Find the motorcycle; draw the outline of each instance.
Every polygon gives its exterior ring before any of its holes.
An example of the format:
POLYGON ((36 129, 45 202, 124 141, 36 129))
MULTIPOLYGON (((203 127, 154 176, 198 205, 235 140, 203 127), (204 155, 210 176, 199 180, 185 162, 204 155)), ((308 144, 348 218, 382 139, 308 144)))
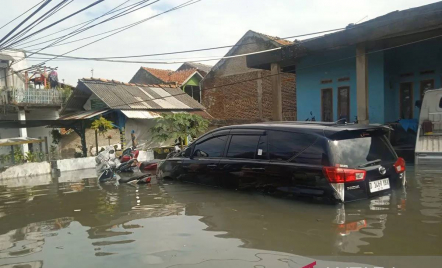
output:
POLYGON ((115 175, 115 169, 119 164, 118 159, 116 159, 115 154, 115 150, 111 147, 109 146, 103 151, 98 154, 95 159, 96 163, 96 169, 98 176, 99 181, 102 182, 108 181, 113 179, 115 175))
POLYGON ((138 163, 137 159, 139 154, 139 150, 136 150, 135 147, 129 147, 123 151, 122 156, 120 156, 119 160, 121 164, 117 169, 118 172, 133 172, 138 163))

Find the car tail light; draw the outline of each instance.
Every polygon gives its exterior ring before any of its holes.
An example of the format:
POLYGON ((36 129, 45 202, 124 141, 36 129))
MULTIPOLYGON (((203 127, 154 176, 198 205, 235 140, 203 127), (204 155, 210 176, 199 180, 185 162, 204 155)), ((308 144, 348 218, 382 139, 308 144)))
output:
POLYGON ((366 175, 366 171, 364 170, 353 169, 334 167, 323 167, 323 171, 329 182, 334 183, 341 183, 358 181, 362 181, 365 179, 366 175))
POLYGON ((396 162, 395 162, 393 166, 394 166, 395 170, 397 173, 401 173, 405 171, 405 160, 401 157, 399 157, 396 162))

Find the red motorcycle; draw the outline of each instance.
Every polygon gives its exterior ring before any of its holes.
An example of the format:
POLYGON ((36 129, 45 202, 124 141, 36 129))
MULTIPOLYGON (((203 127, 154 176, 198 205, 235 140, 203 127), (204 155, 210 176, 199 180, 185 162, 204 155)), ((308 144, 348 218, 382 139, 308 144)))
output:
POLYGON ((133 172, 133 168, 135 168, 138 164, 138 163, 137 159, 139 154, 139 150, 135 150, 137 149, 130 147, 126 149, 125 149, 119 159, 121 164, 120 167, 121 167, 119 171, 122 172, 133 172))

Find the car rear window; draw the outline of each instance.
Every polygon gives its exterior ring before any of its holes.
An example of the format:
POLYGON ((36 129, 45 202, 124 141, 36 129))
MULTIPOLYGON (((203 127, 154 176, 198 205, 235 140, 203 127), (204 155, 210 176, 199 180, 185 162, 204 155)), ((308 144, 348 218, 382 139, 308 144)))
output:
POLYGON ((335 165, 347 166, 350 168, 356 168, 361 165, 365 164, 370 161, 381 159, 381 163, 390 162, 394 162, 396 159, 396 155, 387 139, 382 134, 377 136, 372 136, 348 139, 333 140, 329 141, 330 153, 332 160, 332 164, 335 165))

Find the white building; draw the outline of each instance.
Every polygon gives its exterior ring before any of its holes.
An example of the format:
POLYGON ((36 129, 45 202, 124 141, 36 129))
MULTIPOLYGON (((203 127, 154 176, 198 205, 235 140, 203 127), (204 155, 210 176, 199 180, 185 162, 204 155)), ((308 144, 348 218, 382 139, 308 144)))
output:
MULTIPOLYGON (((0 53, 0 121, 5 120, 51 120, 56 119, 60 116, 58 112, 61 108, 62 100, 62 94, 56 89, 37 89, 27 85, 26 71, 28 64, 25 58, 26 54, 20 51, 14 51, 2 50, 0 53)), ((52 141, 50 128, 42 127, 37 127, 33 128, 9 129, 0 128, 0 139, 16 137, 48 138, 49 146, 52 141)), ((9 153, 11 148, 0 147, 0 155, 9 153)), ((29 145, 23 145, 22 149, 24 154, 29 150, 29 145)))

